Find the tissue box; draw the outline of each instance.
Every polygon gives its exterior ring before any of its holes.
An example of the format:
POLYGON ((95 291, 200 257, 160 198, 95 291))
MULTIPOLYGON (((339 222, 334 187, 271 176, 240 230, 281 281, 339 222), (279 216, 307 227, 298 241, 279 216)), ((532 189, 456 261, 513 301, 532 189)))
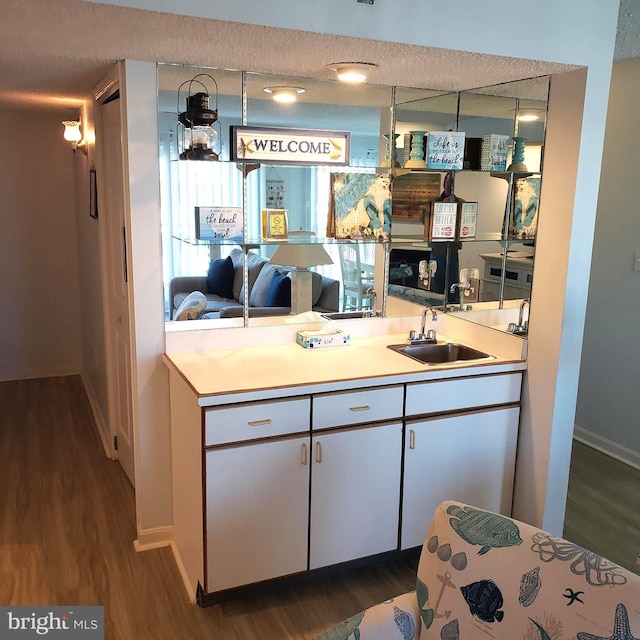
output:
POLYGON ((340 331, 328 334, 317 331, 301 331, 296 333, 296 343, 305 348, 320 348, 334 346, 343 346, 348 344, 350 340, 350 335, 340 331))

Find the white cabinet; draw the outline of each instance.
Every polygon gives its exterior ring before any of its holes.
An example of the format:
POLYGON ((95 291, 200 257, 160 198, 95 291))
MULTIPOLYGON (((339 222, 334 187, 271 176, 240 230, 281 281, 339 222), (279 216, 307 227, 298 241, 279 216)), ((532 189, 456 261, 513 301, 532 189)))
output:
POLYGON ((511 509, 519 415, 519 406, 452 415, 448 417, 438 417, 407 421, 404 454, 401 549, 411 548, 422 544, 435 509, 440 502, 447 499, 458 500, 478 507, 508 515, 511 509))
POLYGON ((313 456, 311 487, 310 555, 310 569, 321 567, 397 549, 402 445, 402 423, 396 422, 391 424, 314 435, 312 440, 313 456))
POLYGON ((309 437, 304 436, 228 448, 214 449, 206 451, 206 592, 213 592, 307 570, 308 515, 309 511, 309 437))

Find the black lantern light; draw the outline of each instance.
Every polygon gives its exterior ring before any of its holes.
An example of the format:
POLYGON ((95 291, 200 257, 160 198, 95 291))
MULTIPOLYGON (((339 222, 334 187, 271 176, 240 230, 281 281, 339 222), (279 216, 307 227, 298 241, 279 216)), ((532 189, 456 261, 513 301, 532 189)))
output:
POLYGON ((219 154, 213 150, 218 148, 220 135, 214 126, 218 117, 218 85, 214 78, 207 74, 198 74, 193 78, 182 83, 178 90, 178 111, 180 100, 180 93, 187 84, 186 110, 178 115, 179 123, 177 129, 178 148, 180 160, 218 160, 219 154), (215 109, 210 109, 210 97, 206 86, 200 78, 210 78, 215 86, 215 109), (193 93, 193 89, 203 89, 193 93))

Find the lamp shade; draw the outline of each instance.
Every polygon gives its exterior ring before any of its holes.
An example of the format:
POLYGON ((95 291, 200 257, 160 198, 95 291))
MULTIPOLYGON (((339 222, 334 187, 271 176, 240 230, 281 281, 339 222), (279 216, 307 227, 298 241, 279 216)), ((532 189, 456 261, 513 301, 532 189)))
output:
POLYGON ((333 264, 332 260, 322 245, 318 244, 282 244, 278 248, 270 260, 271 263, 300 268, 306 268, 320 265, 333 264))
POLYGON ((80 142, 82 138, 82 134, 80 128, 80 121, 63 121, 62 123, 64 127, 64 133, 63 135, 65 140, 73 142, 80 142))

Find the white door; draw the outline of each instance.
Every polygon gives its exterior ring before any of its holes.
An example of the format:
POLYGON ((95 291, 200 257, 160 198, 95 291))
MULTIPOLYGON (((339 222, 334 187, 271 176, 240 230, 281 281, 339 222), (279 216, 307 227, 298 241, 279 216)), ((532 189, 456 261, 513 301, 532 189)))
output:
POLYGON ((401 550, 422 545, 435 509, 442 500, 455 500, 509 516, 511 510, 519 415, 519 407, 455 415, 450 417, 410 421, 406 423, 401 541, 401 550))
POLYGON ((311 490, 310 569, 321 567, 397 549, 400 496, 400 476, 402 441, 402 426, 400 422, 380 426, 316 435, 312 439, 313 452, 311 490))
POLYGON ((109 419, 111 432, 117 444, 115 456, 134 486, 134 451, 131 386, 131 361, 126 237, 127 227, 125 220, 123 169, 121 138, 120 101, 116 99, 101 106, 102 116, 102 139, 104 167, 104 190, 106 203, 98 203, 101 230, 106 236, 108 260, 102 266, 105 275, 107 320, 106 331, 109 390, 109 419))
POLYGON ((206 451, 206 590, 211 592, 305 571, 307 566, 309 495, 309 437, 304 436, 250 445, 206 451))

